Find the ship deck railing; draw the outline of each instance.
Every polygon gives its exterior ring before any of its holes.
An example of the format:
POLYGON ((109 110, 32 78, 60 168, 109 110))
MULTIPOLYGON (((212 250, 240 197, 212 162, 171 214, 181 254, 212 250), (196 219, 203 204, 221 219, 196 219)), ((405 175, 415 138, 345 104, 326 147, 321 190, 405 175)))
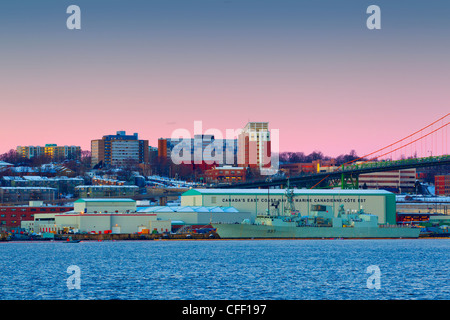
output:
POLYGON ((406 225, 400 224, 391 225, 383 224, 379 224, 378 227, 383 228, 409 228, 414 227, 416 226, 408 225, 410 224, 406 225))

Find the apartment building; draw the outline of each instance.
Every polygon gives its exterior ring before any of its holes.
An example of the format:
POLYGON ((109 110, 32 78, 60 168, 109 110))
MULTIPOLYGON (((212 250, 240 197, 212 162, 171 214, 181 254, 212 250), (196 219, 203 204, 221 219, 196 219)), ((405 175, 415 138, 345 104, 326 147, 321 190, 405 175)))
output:
POLYGON ((117 131, 116 135, 105 135, 101 139, 91 140, 91 154, 92 158, 91 163, 93 167, 100 164, 104 166, 125 166, 130 162, 134 162, 138 164, 143 163, 149 163, 149 149, 148 140, 143 140, 139 139, 137 132, 132 135, 127 135, 125 131, 117 131))

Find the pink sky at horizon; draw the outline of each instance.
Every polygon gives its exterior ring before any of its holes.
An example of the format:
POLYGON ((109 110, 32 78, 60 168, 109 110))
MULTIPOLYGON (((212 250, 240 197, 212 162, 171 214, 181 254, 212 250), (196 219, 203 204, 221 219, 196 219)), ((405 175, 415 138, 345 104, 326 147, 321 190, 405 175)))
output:
MULTIPOLYGON (((332 157, 348 153, 353 149, 361 156, 387 145, 427 125, 449 112, 450 90, 448 55, 450 51, 445 31, 437 18, 423 28, 416 28, 407 21, 389 19, 388 3, 383 8, 387 18, 382 30, 371 32, 364 27, 365 12, 351 4, 341 9, 337 7, 327 12, 330 23, 340 27, 335 29, 311 16, 307 29, 294 14, 287 19, 273 18, 270 10, 252 16, 236 3, 229 5, 229 17, 238 26, 233 29, 227 19, 219 20, 209 16, 225 12, 207 9, 200 20, 176 11, 183 19, 162 20, 123 20, 127 28, 103 25, 105 17, 83 27, 82 32, 72 33, 66 30, 47 32, 46 25, 36 25, 36 31, 23 27, 15 34, 1 33, 3 41, 0 83, 0 106, 2 121, 0 128, 0 154, 22 145, 44 145, 51 142, 60 145, 79 145, 84 150, 90 150, 90 141, 121 131, 139 134, 140 139, 148 139, 150 145, 157 146, 157 138, 170 136, 174 130, 184 128, 193 133, 195 121, 202 121, 204 130, 214 128, 221 130, 243 128, 248 121, 267 121, 271 130, 278 129, 280 134, 280 151, 305 152, 320 151, 332 157), (332 15, 333 10, 349 11, 356 10, 347 16, 332 15), (140 27, 144 22, 151 21, 147 29, 140 27), (180 26, 168 27, 180 20, 180 26), (202 28, 204 24, 212 29, 202 28)), ((416 10, 413 15, 405 14, 399 18, 415 20, 423 10, 416 10)), ((290 13, 288 7, 280 10, 280 18, 290 13)), ((128 14, 133 18, 137 14, 130 6, 128 14)), ((404 7, 391 8, 403 13, 404 7)), ((115 5, 120 14, 120 4, 115 5)), ((165 8, 172 15, 171 8, 165 8)))
POLYGON ((71 78, 65 75, 64 70, 47 70, 45 81, 36 81, 41 71, 26 71, 27 75, 37 72, 31 78, 1 83, 6 90, 2 97, 4 119, 12 119, 1 126, 0 131, 2 138, 0 154, 14 148, 18 145, 44 145, 49 142, 61 145, 79 145, 85 150, 90 150, 90 141, 118 131, 137 132, 141 139, 148 139, 150 145, 157 146, 157 138, 170 136, 175 129, 184 128, 193 133, 195 121, 203 121, 203 129, 217 128, 225 134, 225 130, 243 128, 248 121, 268 121, 270 129, 278 129, 280 134, 280 151, 300 151, 308 154, 315 150, 322 151, 325 155, 334 156, 347 153, 354 148, 358 155, 363 155, 386 145, 413 132, 434 121, 447 113, 448 85, 445 79, 448 68, 436 69, 428 66, 418 67, 413 71, 420 73, 422 77, 404 77, 408 70, 402 64, 392 68, 389 77, 384 77, 383 70, 368 70, 366 74, 357 68, 346 70, 345 76, 341 75, 340 70, 330 62, 326 77, 321 78, 313 69, 303 69, 303 77, 298 77, 295 70, 285 68, 283 73, 271 69, 260 77, 254 77, 251 71, 243 72, 235 79, 232 72, 214 70, 206 74, 196 74, 194 70, 185 70, 182 78, 177 78, 177 74, 166 73, 164 77, 156 77, 152 79, 149 71, 139 71, 123 68, 109 69, 105 66, 96 70, 100 76, 88 78, 87 66, 71 71, 71 78), (73 78, 84 80, 72 86, 73 78), (431 77, 443 80, 429 82, 431 77))

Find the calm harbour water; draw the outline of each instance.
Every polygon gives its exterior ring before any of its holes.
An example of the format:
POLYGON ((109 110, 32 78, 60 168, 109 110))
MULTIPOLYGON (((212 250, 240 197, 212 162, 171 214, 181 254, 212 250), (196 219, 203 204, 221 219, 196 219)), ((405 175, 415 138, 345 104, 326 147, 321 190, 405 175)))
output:
POLYGON ((186 300, 194 299, 204 300, 243 299, 331 300, 428 299, 435 300, 450 299, 450 239, 427 239, 405 240, 253 240, 219 241, 210 240, 172 241, 113 241, 72 243, 52 242, 14 242, 0 243, 0 275, 1 299, 60 300, 113 299, 136 300, 186 300), (66 271, 71 264, 80 267, 80 289, 69 289, 67 280, 71 275, 66 271), (369 289, 366 282, 372 273, 367 273, 367 267, 376 265, 381 272, 379 289, 369 289))

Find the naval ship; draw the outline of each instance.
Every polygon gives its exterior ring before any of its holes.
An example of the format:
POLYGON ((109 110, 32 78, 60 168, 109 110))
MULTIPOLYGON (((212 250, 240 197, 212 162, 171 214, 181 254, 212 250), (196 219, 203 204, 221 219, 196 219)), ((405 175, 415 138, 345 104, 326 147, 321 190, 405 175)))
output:
POLYGON ((378 224, 378 216, 371 214, 365 213, 363 209, 351 211, 345 210, 344 205, 340 205, 337 215, 334 214, 333 206, 318 204, 311 205, 311 210, 309 216, 302 216, 299 212, 295 210, 293 199, 293 191, 288 186, 286 190, 286 194, 288 205, 285 210, 285 214, 272 214, 268 211, 266 215, 258 215, 253 223, 247 219, 240 223, 230 224, 222 223, 212 224, 220 238, 224 239, 265 238, 279 238, 334 239, 360 238, 364 239, 369 238, 418 238, 420 233, 420 228, 404 226, 388 225, 382 225, 378 224))

